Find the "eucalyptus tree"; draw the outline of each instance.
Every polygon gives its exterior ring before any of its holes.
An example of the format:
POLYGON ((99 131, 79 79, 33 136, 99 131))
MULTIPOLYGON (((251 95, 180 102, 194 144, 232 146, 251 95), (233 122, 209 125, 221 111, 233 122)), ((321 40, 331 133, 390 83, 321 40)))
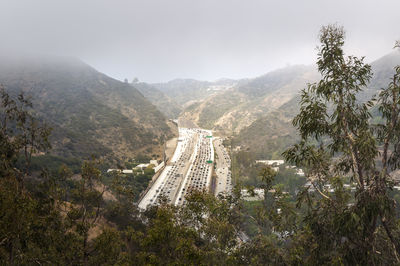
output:
POLYGON ((366 102, 360 102, 357 98, 358 94, 367 86, 372 76, 371 66, 364 62, 364 57, 345 56, 343 48, 345 37, 344 29, 336 25, 329 25, 321 29, 317 64, 321 77, 320 81, 309 85, 301 92, 300 111, 293 121, 293 125, 297 128, 301 137, 301 142, 286 150, 284 155, 287 160, 307 169, 307 174, 312 185, 298 197, 298 206, 306 203, 307 209, 301 229, 294 238, 293 245, 304 245, 308 248, 293 249, 289 252, 294 260, 301 258, 302 263, 344 263, 367 264, 400 263, 399 234, 395 211, 395 203, 387 194, 393 184, 389 174, 400 167, 400 140, 400 109, 399 88, 400 67, 395 68, 395 74, 389 86, 381 91, 377 98, 366 102), (375 104, 379 107, 384 123, 377 125, 371 124, 370 110, 375 104), (356 186, 353 193, 344 187, 347 180, 356 186))
POLYGON ((43 151, 47 151, 50 147, 49 137, 51 129, 37 117, 34 112, 32 103, 29 97, 26 97, 22 91, 15 98, 7 92, 4 87, 0 83, 0 146, 1 152, 0 161, 0 173, 3 175, 13 174, 18 180, 21 187, 23 187, 25 179, 30 173, 31 156, 43 151), (24 162, 24 167, 17 167, 18 158, 24 162))
POLYGON ((73 256, 75 239, 69 234, 68 229, 64 224, 60 208, 61 203, 57 187, 54 183, 54 179, 45 171, 37 178, 33 178, 30 172, 31 157, 50 148, 48 137, 51 130, 38 118, 33 109, 30 99, 22 93, 15 95, 9 93, 0 85, 0 227, 0 265, 67 264, 73 256))

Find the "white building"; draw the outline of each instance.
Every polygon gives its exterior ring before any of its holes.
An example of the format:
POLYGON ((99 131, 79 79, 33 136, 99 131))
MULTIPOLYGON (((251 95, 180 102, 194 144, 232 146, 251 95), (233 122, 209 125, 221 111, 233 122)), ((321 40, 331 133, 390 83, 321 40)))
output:
POLYGON ((109 169, 108 168, 107 173, 114 172, 116 172, 126 174, 133 174, 133 170, 131 169, 123 169, 125 170, 117 169, 109 169))
POLYGON ((267 165, 274 165, 278 166, 284 164, 284 160, 256 160, 256 163, 261 163, 267 165))
POLYGON ((156 168, 158 165, 158 161, 156 160, 150 160, 150 164, 153 164, 156 168))
POLYGON ((109 169, 108 168, 107 173, 113 172, 117 172, 121 173, 121 170, 119 169, 109 169))
POLYGON ((252 195, 251 194, 247 189, 243 189, 241 190, 241 194, 244 200, 249 201, 256 201, 263 200, 264 198, 264 189, 258 188, 256 188, 252 191, 254 191, 254 196, 252 195))
POLYGON ((305 176, 305 174, 303 170, 301 169, 297 169, 296 172, 297 175, 301 176, 305 176))
POLYGON ((151 164, 146 164, 142 163, 144 164, 140 164, 135 167, 135 168, 139 169, 140 168, 141 169, 146 168, 151 164))
POLYGON ((126 174, 133 174, 133 170, 126 169, 121 171, 123 172, 121 173, 126 174))
POLYGON ((275 172, 279 172, 279 167, 272 167, 272 168, 275 172))

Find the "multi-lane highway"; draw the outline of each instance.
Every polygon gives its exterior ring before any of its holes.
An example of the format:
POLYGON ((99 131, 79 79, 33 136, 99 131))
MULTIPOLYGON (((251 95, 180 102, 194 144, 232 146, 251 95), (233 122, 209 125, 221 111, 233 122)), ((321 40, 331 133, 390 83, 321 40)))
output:
POLYGON ((230 168, 231 162, 229 155, 227 151, 223 145, 223 139, 219 138, 215 138, 214 143, 216 154, 216 173, 217 177, 215 185, 215 195, 217 196, 222 193, 223 194, 227 194, 231 193, 232 189, 232 180, 230 168))
POLYGON ((139 208, 145 209, 150 205, 158 203, 160 198, 164 198, 169 203, 177 205, 181 205, 185 203, 185 195, 194 189, 209 191, 210 187, 214 157, 214 150, 212 140, 212 135, 211 131, 197 128, 192 128, 180 127, 178 143, 172 159, 167 164, 163 171, 139 203, 139 208))

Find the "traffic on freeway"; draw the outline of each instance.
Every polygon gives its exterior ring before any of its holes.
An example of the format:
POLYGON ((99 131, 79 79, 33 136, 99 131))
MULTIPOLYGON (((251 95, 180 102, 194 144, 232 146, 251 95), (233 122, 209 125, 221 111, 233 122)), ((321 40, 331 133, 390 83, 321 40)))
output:
POLYGON ((217 196, 221 193, 226 194, 230 194, 232 190, 232 179, 230 167, 231 165, 231 160, 227 151, 223 145, 223 139, 219 138, 215 138, 214 143, 216 154, 216 172, 217 178, 215 186, 215 196, 217 196))
POLYGON ((194 189, 209 191, 211 179, 214 157, 214 150, 212 140, 212 135, 211 131, 197 128, 188 128, 180 127, 178 143, 172 159, 167 164, 163 171, 147 192, 138 205, 140 209, 145 209, 150 205, 158 204, 161 197, 168 202, 177 205, 181 205, 185 203, 185 195, 194 189))

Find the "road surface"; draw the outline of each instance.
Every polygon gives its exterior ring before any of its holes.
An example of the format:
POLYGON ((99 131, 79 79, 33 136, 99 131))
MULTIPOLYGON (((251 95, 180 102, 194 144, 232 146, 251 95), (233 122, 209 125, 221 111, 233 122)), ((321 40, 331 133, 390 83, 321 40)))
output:
POLYGON ((214 145, 216 153, 216 172, 217 178, 215 188, 215 196, 217 196, 221 193, 226 194, 230 194, 232 190, 232 180, 230 168, 231 162, 229 155, 227 151, 223 145, 223 139, 219 138, 214 138, 214 145))
POLYGON ((214 152, 212 140, 212 135, 211 131, 198 128, 179 127, 179 137, 176 149, 171 159, 160 175, 147 192, 138 205, 140 209, 145 209, 150 205, 157 204, 162 197, 169 203, 177 205, 181 205, 185 203, 185 195, 194 189, 203 190, 208 191, 210 186, 214 156, 214 152))

